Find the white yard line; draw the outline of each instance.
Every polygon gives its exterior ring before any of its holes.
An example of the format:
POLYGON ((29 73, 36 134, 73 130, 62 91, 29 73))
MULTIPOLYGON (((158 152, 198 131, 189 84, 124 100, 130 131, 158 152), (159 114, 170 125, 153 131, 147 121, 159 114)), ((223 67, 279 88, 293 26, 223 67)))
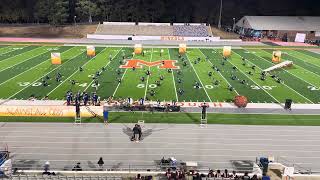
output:
MULTIPOLYGON (((173 70, 171 73, 172 75, 174 87, 176 97, 176 101, 179 102, 178 95, 177 96, 177 91, 175 81, 173 70)), ((168 52, 169 60, 171 60, 171 58, 169 48, 167 48, 168 52)))
MULTIPOLYGON (((303 81, 310 85, 315 86, 313 87, 318 87, 312 84, 313 83, 308 82, 305 80, 299 77, 294 74, 293 74, 285 69, 283 69, 284 71, 289 73, 290 74, 303 81)), ((259 58, 271 64, 273 64, 267 60, 266 59, 259 56, 256 56, 259 58)), ((264 51, 264 50, 261 49, 261 51, 264 51)), ((267 53, 269 54, 269 53, 265 51, 267 53)))
MULTIPOLYGON (((148 75, 147 78, 146 87, 145 88, 144 99, 145 101, 148 87, 149 84, 147 83, 149 83, 149 79, 151 75, 148 75)), ((150 62, 151 62, 153 54, 153 47, 152 50, 151 55, 149 61, 150 62)), ((149 67, 149 72, 150 70, 150 65, 149 67)))
MULTIPOLYGON (((309 58, 314 59, 317 61, 319 61, 318 58, 316 58, 312 56, 302 53, 298 51, 293 50, 289 50, 289 54, 291 51, 293 54, 300 54, 298 55, 302 56, 300 55, 305 56, 309 58)), ((303 60, 302 58, 296 57, 295 58, 300 60, 304 62, 305 63, 307 63, 311 65, 318 66, 316 67, 320 68, 320 66, 317 64, 303 60)), ((291 56, 290 54, 288 55, 291 56)))
MULTIPOLYGON (((36 68, 49 60, 51 59, 48 59, 44 61, 39 64, 38 64, 35 66, 26 70, 27 71, 24 71, 9 79, 1 83, 0 82, 0 86, 13 79, 31 70, 35 68, 36 68)), ((70 49, 64 52, 62 53, 64 53, 74 48, 70 48, 70 49)))
MULTIPOLYGON (((57 86, 46 95, 49 96, 49 95, 63 84, 72 77, 78 72, 78 70, 74 70, 76 71, 69 76, 69 77, 64 80, 57 86)), ((92 60, 96 58, 99 54, 96 55, 96 56, 89 60, 84 64, 80 67, 85 67, 88 63, 92 62, 92 60)), ((104 49, 99 53, 101 53, 107 49, 106 47, 105 49, 104 49)))
MULTIPOLYGON (((12 99, 13 97, 21 92, 32 85, 33 84, 40 80, 44 77, 46 76, 55 70, 63 66, 62 64, 62 66, 58 66, 47 73, 34 81, 27 86, 26 86, 20 90, 18 91, 14 94, 8 98, 6 99, 12 99)), ((67 61, 65 62, 67 62, 82 54, 84 52, 80 52, 82 53, 76 55, 72 57, 67 61)))
POLYGON ((201 84, 201 85, 203 88, 203 89, 205 92, 210 102, 212 102, 212 101, 206 90, 206 89, 201 80, 194 67, 187 54, 188 53, 185 54, 188 60, 196 75, 201 84))
MULTIPOLYGON (((225 80, 228 85, 232 87, 232 86, 227 80, 221 73, 220 71, 218 72, 221 77, 225 80)), ((213 64, 209 59, 208 61, 212 66, 213 64)), ((238 96, 239 94, 235 88, 234 91, 235 91, 238 96)), ((203 55, 204 56, 206 57, 206 55, 204 55, 202 51, 199 49, 199 50, 203 55)))
MULTIPOLYGON (((291 90, 298 94, 302 97, 309 101, 310 103, 314 104, 312 101, 301 94, 290 87, 284 83, 281 83, 291 90)), ((262 69, 257 65, 253 63, 253 62, 248 59, 250 62, 252 64, 259 68, 260 70, 264 70, 262 69)), ((233 51, 234 53, 241 57, 239 54, 233 51)))
MULTIPOLYGON (((13 64, 13 65, 0 70, 0 72, 4 71, 10 68, 18 65, 31 59, 46 53, 50 51, 45 51, 45 52, 38 54, 35 55, 20 62, 16 64, 13 64)), ((11 59, 12 58, 8 58, 8 59, 6 59, 2 61, 0 61, 0 65, 1 67, 1 63, 9 59, 11 59)), ((19 54, 19 55, 23 55, 24 53, 23 54, 19 54)), ((35 50, 34 48, 33 50, 35 50)))
MULTIPOLYGON (((1 53, 0 54, 1 55, 3 55, 17 50, 21 50, 19 49, 14 49, 12 50, 7 52, 1 53)), ((23 46, 23 48, 29 47, 30 45, 26 46, 23 46)), ((8 58, 4 59, 1 61, 8 59, 8 58)), ((19 55, 15 55, 18 56, 22 54, 17 54, 19 55)), ((8 57, 11 58, 16 56, 11 56, 13 57, 8 57)), ((7 47, 2 47, 5 48, 7 47)), ((11 48, 13 48, 12 46, 11 48)), ((9 48, 10 48, 10 47, 9 46, 9 48)), ((27 50, 27 52, 28 52, 28 51, 27 50)))
MULTIPOLYGON (((116 96, 115 95, 121 83, 119 83, 118 84, 112 96, 116 96)), ((126 73, 128 69, 128 67, 123 74, 121 78, 121 82, 122 82, 123 78, 124 78, 126 73)))

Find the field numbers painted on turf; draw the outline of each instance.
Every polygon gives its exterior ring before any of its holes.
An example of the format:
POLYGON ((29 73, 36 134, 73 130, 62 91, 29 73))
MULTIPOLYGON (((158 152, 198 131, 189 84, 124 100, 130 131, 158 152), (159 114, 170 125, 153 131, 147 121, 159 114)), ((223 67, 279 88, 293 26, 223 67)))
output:
POLYGON ((263 89, 266 90, 271 90, 277 86, 262 86, 260 87, 255 85, 251 85, 251 89, 254 90, 259 90, 263 89))
POLYGON ((139 84, 138 83, 137 88, 145 88, 145 84, 139 84))
POLYGON ((40 82, 36 82, 32 84, 33 87, 37 87, 42 85, 42 83, 40 82))
POLYGON ((89 78, 92 78, 96 76, 93 74, 88 75, 89 78))
POLYGON ((312 91, 319 91, 320 89, 319 87, 312 86, 308 86, 308 89, 312 91))
MULTIPOLYGON (((212 85, 204 85, 205 88, 211 90, 209 89, 214 89, 214 86, 212 85)), ((202 89, 204 87, 200 86, 199 85, 199 89, 202 89)), ((194 89, 198 89, 196 88, 198 87, 194 86, 193 85, 194 89)), ((217 86, 218 86, 218 85, 217 84, 217 86)))
POLYGON ((149 87, 150 88, 154 89, 155 88, 158 86, 155 84, 150 84, 149 87))
POLYGON ((82 83, 78 85, 81 87, 87 87, 87 83, 82 83))
POLYGON ((42 83, 40 82, 31 83, 29 82, 18 82, 18 85, 22 87, 30 86, 30 85, 34 87, 37 87, 42 85, 42 83))
MULTIPOLYGON (((148 87, 152 89, 159 87, 155 84, 149 84, 149 86, 148 87)), ((138 83, 137 88, 145 88, 145 84, 139 84, 138 83)))
MULTIPOLYGON (((82 83, 77 86, 83 87, 84 87, 84 88, 88 86, 88 83, 82 83)), ((98 86, 99 88, 100 84, 96 85, 97 84, 93 84, 90 86, 94 88, 98 86)))
POLYGON ((205 85, 205 88, 208 89, 213 89, 214 88, 213 85, 205 85))
POLYGON ((29 86, 30 84, 30 82, 18 82, 18 85, 22 87, 29 86))

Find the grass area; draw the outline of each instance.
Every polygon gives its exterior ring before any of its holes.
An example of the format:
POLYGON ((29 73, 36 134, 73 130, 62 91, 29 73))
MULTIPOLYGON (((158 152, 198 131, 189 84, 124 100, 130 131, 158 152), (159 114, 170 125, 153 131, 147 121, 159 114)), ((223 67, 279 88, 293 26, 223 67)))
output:
MULTIPOLYGON (((246 125, 281 125, 298 126, 320 126, 320 115, 274 115, 264 114, 260 115, 254 114, 208 114, 208 124, 223 124, 246 125)), ((115 112, 110 114, 109 123, 137 123, 138 120, 145 120, 145 123, 163 123, 186 124, 199 124, 200 114, 196 113, 153 113, 155 114, 147 113, 143 113, 115 112)), ((55 122, 72 123, 74 120, 74 118, 59 118, 29 117, 0 117, 0 122, 55 122)), ((97 118, 83 118, 83 123, 103 123, 101 119, 97 118)))

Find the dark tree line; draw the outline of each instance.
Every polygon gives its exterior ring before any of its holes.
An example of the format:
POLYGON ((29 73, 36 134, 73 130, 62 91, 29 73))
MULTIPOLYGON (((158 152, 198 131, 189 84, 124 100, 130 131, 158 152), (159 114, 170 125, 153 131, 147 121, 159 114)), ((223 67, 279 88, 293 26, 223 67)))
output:
MULTIPOLYGON (((220 0, 0 0, 0 23, 49 23, 55 25, 73 23, 75 19, 77 22, 108 21, 149 22, 204 22, 213 24, 217 24, 219 12, 220 0)), ((238 19, 245 15, 286 15, 301 16, 305 15, 316 16, 320 15, 320 0, 223 0, 223 12, 222 25, 231 25, 233 16, 238 19)))

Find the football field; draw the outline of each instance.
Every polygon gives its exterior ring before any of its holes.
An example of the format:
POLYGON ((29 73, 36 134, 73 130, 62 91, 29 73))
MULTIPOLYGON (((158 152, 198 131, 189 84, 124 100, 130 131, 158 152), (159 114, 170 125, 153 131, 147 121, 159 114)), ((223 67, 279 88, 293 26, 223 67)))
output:
POLYGON ((0 99, 28 99, 32 97, 40 99, 64 100, 67 91, 92 93, 96 91, 103 101, 112 95, 116 100, 130 97, 136 100, 143 98, 150 100, 188 102, 204 101, 209 102, 231 102, 237 94, 247 96, 250 102, 258 103, 283 102, 287 99, 292 99, 294 103, 320 104, 320 54, 302 49, 281 49, 283 61, 288 60, 294 63, 292 67, 274 71, 268 75, 265 80, 260 80, 262 71, 274 65, 271 60, 272 54, 275 49, 269 48, 233 48, 231 57, 224 61, 222 55, 222 48, 189 48, 187 53, 179 57, 178 48, 144 48, 144 55, 133 54, 133 48, 127 47, 96 47, 96 57, 87 57, 85 46, 47 46, 13 45, 8 46, 2 45, 0 49, 0 99), (61 52, 62 65, 52 65, 50 57, 52 52, 61 52), (56 77, 58 73, 62 75, 61 81, 57 81, 56 77), (275 75, 282 80, 279 82, 270 75, 275 75), (130 63, 136 63, 136 68, 129 67, 130 63), (151 75, 146 75, 149 70, 151 75))

